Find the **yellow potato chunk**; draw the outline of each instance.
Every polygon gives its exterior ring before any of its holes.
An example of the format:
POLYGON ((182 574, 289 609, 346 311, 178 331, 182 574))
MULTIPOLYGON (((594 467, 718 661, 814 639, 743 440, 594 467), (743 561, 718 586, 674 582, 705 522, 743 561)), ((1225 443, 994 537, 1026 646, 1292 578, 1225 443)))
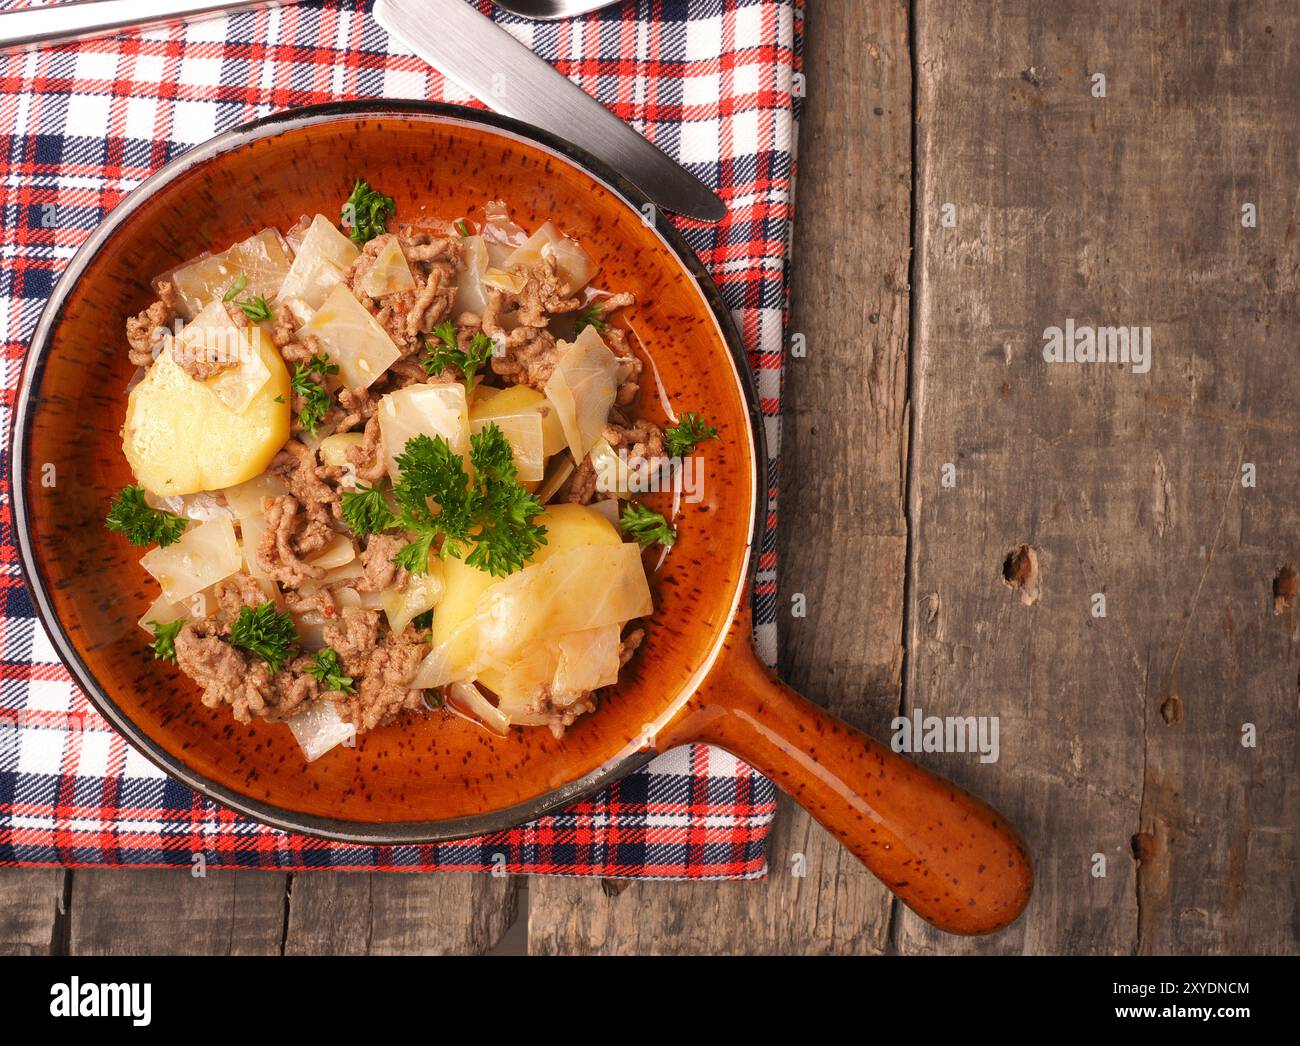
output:
POLYGON ((229 386, 234 371, 228 370, 204 383, 193 379, 173 361, 170 346, 162 352, 141 381, 130 393, 123 433, 123 450, 139 483, 150 492, 163 497, 228 487, 245 481, 261 473, 288 438, 290 427, 290 379, 285 365, 269 336, 257 326, 244 329, 249 353, 239 365, 267 375, 242 410, 233 411, 217 390, 229 386))

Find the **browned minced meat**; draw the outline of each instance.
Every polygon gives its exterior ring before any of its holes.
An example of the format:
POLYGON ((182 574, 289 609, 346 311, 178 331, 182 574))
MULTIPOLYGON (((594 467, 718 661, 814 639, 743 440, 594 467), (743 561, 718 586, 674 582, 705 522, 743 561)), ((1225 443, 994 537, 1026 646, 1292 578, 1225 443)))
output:
POLYGON ((555 500, 559 502, 584 505, 590 504, 595 495, 597 476, 589 454, 587 455, 557 492, 555 500))
POLYGON ((465 248, 459 234, 438 236, 428 232, 414 232, 405 228, 398 234, 384 234, 369 241, 360 256, 345 273, 345 282, 361 302, 368 308, 404 355, 414 354, 423 347, 423 336, 449 315, 457 294, 456 278, 465 248), (373 299, 361 290, 360 283, 373 266, 375 258, 394 238, 399 243, 415 280, 415 288, 373 299))
POLYGON ((296 439, 289 439, 268 467, 268 471, 283 478, 294 496, 307 510, 312 519, 341 517, 340 494, 336 486, 343 476, 340 468, 321 464, 318 459, 318 452, 296 439))
POLYGON ((304 558, 324 547, 332 533, 332 528, 321 517, 311 518, 297 499, 291 495, 282 495, 266 501, 264 512, 267 525, 257 551, 259 562, 269 575, 286 588, 298 588, 304 581, 324 578, 325 569, 308 562, 304 558))
POLYGON ((313 335, 301 335, 298 331, 296 321, 289 308, 278 308, 275 314, 276 324, 273 330, 272 338, 282 357, 292 370, 298 364, 305 363, 322 350, 318 339, 313 335))
POLYGON ((554 372, 560 353, 555 337, 546 329, 521 326, 503 336, 495 338, 498 349, 491 357, 491 370, 509 384, 521 384, 542 391, 554 372))
POLYGON ((364 731, 392 721, 403 711, 414 711, 422 707, 422 691, 410 689, 408 685, 429 648, 423 637, 409 626, 402 633, 382 632, 379 612, 371 609, 343 608, 341 623, 325 627, 325 640, 338 653, 346 675, 353 677, 356 694, 347 695, 341 710, 345 718, 364 731))
POLYGON ((234 647, 227 641, 231 624, 244 606, 259 606, 266 598, 260 586, 248 575, 242 572, 217 585, 215 594, 219 609, 215 614, 184 625, 174 641, 178 667, 193 678, 203 689, 201 700, 206 707, 215 708, 228 704, 236 721, 246 723, 259 716, 277 720, 289 717, 305 702, 317 696, 319 689, 315 679, 305 672, 313 660, 304 654, 273 675, 264 662, 234 647))
POLYGON ((636 628, 623 637, 620 648, 619 659, 620 669, 625 666, 639 648, 644 640, 646 632, 644 628, 636 628))
POLYGON ((378 417, 372 417, 366 423, 363 441, 360 446, 350 447, 346 451, 347 460, 352 464, 356 479, 373 485, 385 475, 386 463, 383 450, 381 431, 378 417))
POLYGON ((589 692, 576 695, 570 694, 563 695, 566 703, 557 703, 555 696, 547 686, 530 702, 524 706, 524 712, 545 717, 545 724, 556 739, 562 738, 566 730, 583 715, 594 711, 596 707, 595 695, 589 692))
POLYGON ((339 433, 349 432, 373 418, 378 408, 378 398, 366 388, 351 390, 344 388, 338 391, 338 411, 341 416, 334 422, 333 431, 339 433))
POLYGON ((147 367, 154 361, 154 350, 161 343, 156 331, 167 327, 176 317, 175 309, 177 297, 173 284, 161 281, 158 286, 159 299, 135 316, 127 319, 125 327, 126 336, 129 346, 129 359, 134 366, 147 367))
POLYGON ((634 470, 665 456, 662 431, 650 421, 638 420, 629 425, 622 425, 612 421, 605 426, 604 437, 615 452, 626 451, 627 465, 634 470))
POLYGON ((406 587, 408 580, 408 573, 394 562, 395 555, 404 545, 404 541, 396 536, 378 534, 370 536, 366 547, 361 553, 364 575, 352 586, 358 591, 378 591, 388 588, 400 591, 406 587))

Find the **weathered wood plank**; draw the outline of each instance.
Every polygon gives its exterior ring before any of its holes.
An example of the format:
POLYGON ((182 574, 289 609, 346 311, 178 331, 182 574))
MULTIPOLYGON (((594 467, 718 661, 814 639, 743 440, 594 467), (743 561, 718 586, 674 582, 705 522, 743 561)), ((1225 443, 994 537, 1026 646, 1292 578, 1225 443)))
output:
POLYGON ((1285 951, 1297 949, 1297 640, 1294 617, 1274 617, 1270 586, 1281 564, 1300 561, 1297 497, 1296 239, 1297 9, 1282 0, 1224 7, 1112 0, 1085 6, 1014 0, 998 4, 917 0, 919 126, 913 464, 907 704, 928 714, 1000 715, 1001 761, 985 767, 967 755, 928 755, 922 759, 1000 805, 1024 830, 1039 867, 1036 897, 1019 925, 992 940, 954 943, 905 913, 897 937, 901 951, 1129 952, 1285 951), (1043 331, 1075 324, 1152 327, 1152 367, 1044 362, 1043 331), (1025 542, 1037 550, 1037 600, 1002 581, 1007 552, 1025 542), (1258 724, 1259 747, 1241 747, 1245 721, 1258 724), (1258 465, 1258 487, 1241 487, 1242 463, 1258 465), (1243 204, 1257 206, 1258 228, 1242 228, 1243 204), (1093 854, 1106 855, 1106 878, 1092 875, 1093 854), (943 487, 943 464, 955 465, 956 486, 943 487), (1095 616, 1094 593, 1105 594, 1105 617, 1095 616), (1105 97, 1093 95, 1096 73, 1105 74, 1105 97))
POLYGON ((60 869, 6 869, 0 870, 0 955, 45 955, 61 951, 60 937, 64 914, 64 892, 67 873, 60 869))
MULTIPOLYGON (((809 93, 800 138, 792 329, 806 337, 807 357, 788 360, 784 391, 780 567, 782 607, 790 608, 796 592, 807 598, 807 617, 781 616, 783 677, 857 724, 878 732, 898 708, 902 649, 902 584, 906 547, 903 501, 907 430, 908 267, 911 164, 911 80, 907 4, 891 0, 882 4, 820 4, 808 10, 804 59, 809 93)), ((889 894, 827 834, 783 797, 769 851, 770 877, 761 883, 607 884, 575 879, 539 879, 532 882, 529 905, 530 949, 535 953, 878 952, 888 943, 889 894)))
POLYGON ((426 954, 481 954, 491 949, 504 935, 516 916, 519 879, 481 874, 305 873, 292 876, 284 952, 293 955, 426 954))
POLYGON ((286 875, 277 873, 210 870, 204 877, 193 877, 187 869, 90 869, 73 871, 70 911, 69 955, 137 955, 142 954, 247 955, 278 954, 283 934, 286 875))

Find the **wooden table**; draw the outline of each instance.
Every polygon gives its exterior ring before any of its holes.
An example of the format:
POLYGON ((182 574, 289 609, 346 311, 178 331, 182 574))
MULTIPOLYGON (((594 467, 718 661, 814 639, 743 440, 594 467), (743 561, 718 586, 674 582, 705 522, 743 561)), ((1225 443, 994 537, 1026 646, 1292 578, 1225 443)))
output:
POLYGON ((453 875, 220 873, 12 870, 0 873, 0 951, 80 953, 723 952, 1285 953, 1300 949, 1300 776, 1297 771, 1300 658, 1295 569, 1300 568, 1300 328, 1297 303, 1300 262, 1300 11, 1290 0, 1057 3, 1053 0, 809 0, 806 63, 809 99, 801 137, 792 333, 802 334, 807 354, 788 363, 783 447, 781 605, 805 596, 807 617, 782 616, 782 673, 795 685, 879 737, 896 714, 999 716, 1000 760, 934 752, 919 758, 997 804, 1021 827, 1037 860, 1037 890, 1028 913, 993 939, 949 939, 914 918, 807 817, 783 802, 763 883, 667 884, 453 875), (1044 362, 1044 330, 1074 325, 1151 327, 1151 366, 1044 362))

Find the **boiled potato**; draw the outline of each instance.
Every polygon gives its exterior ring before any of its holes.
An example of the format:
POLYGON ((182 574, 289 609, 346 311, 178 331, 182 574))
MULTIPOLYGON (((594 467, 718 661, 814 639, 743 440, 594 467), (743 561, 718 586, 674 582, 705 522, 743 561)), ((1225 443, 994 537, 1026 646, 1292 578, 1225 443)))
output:
MULTIPOLYGON (((463 561, 450 558, 444 562, 444 588, 442 598, 435 609, 432 624, 432 644, 437 645, 452 639, 450 650, 453 663, 462 663, 472 652, 475 637, 467 630, 453 640, 453 634, 474 615, 479 599, 486 590, 501 579, 467 565, 463 561)), ((539 548, 529 562, 540 563, 562 550, 591 545, 612 545, 621 543, 621 536, 605 517, 587 506, 564 504, 550 506, 537 521, 547 527, 547 544, 539 548)), ((494 679, 500 686, 500 679, 490 671, 478 674, 483 684, 493 689, 494 679)))
POLYGON ((563 426, 555 409, 542 393, 526 385, 514 385, 501 390, 481 389, 476 385, 474 399, 469 414, 471 422, 480 422, 496 421, 503 429, 502 420, 535 411, 542 419, 542 452, 548 458, 567 447, 563 426))
POLYGON ((212 387, 223 382, 222 374, 202 383, 192 378, 173 361, 170 347, 164 350, 130 394, 123 433, 123 450, 139 483, 150 492, 163 497, 224 488, 241 483, 261 473, 288 438, 290 429, 290 377, 270 337, 258 327, 245 328, 252 352, 240 366, 264 369, 269 376, 240 412, 231 409, 212 387))

